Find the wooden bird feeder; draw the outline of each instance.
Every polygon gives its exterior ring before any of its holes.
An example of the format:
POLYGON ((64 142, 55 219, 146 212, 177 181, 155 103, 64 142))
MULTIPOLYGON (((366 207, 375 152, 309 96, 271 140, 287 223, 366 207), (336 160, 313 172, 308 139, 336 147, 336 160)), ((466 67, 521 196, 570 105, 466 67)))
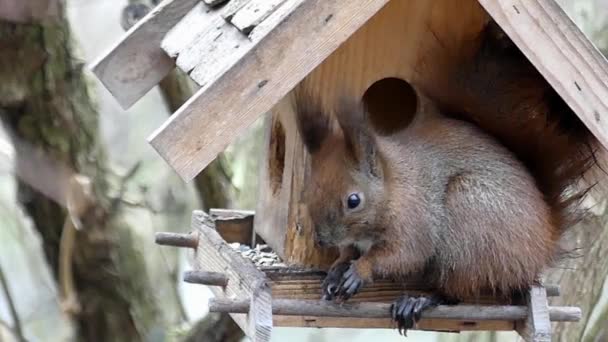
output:
MULTIPOLYGON (((608 146, 608 120, 602 116, 608 111, 608 63, 553 0, 242 0, 164 0, 92 66, 93 71, 124 108, 129 108, 176 67, 184 71, 200 86, 200 90, 150 136, 149 142, 186 182, 193 178, 260 117, 267 113, 265 143, 258 204, 255 213, 215 212, 210 218, 199 212, 194 213, 191 235, 157 235, 158 243, 194 249, 193 270, 184 280, 212 286, 217 296, 210 304, 212 311, 230 312, 237 322, 254 341, 268 341, 272 326, 390 328, 388 304, 405 292, 432 291, 419 282, 404 284, 378 281, 341 306, 319 301, 321 273, 336 256, 334 252, 317 248, 311 238, 311 223, 301 198, 310 163, 296 130, 290 93, 304 81, 321 93, 323 103, 330 106, 336 102, 337 93, 360 97, 379 80, 394 77, 412 82, 427 90, 434 86, 424 71, 436 66, 434 61, 456 49, 463 51, 473 48, 470 43, 492 18, 511 39, 595 136, 604 147, 608 146), (227 243, 250 244, 262 238, 287 266, 255 265, 227 243)), ((458 306, 442 306, 424 313, 419 329, 442 331, 484 330, 517 330, 529 341, 547 341, 551 339, 550 321, 577 321, 581 314, 577 307, 548 307, 546 297, 557 295, 557 287, 534 287, 523 301, 503 304, 488 296, 458 306)), ((443 63, 442 68, 459 68, 443 63)))

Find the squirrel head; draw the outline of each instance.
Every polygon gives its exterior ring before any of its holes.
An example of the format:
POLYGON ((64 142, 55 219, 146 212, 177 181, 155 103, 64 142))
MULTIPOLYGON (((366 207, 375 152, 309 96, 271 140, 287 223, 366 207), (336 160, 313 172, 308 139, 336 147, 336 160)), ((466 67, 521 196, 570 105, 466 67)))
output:
POLYGON ((295 105, 298 130, 305 146, 311 157, 311 171, 304 197, 313 225, 315 240, 320 246, 340 246, 354 244, 368 244, 374 241, 376 236, 381 234, 377 219, 385 197, 384 180, 384 171, 375 138, 366 120, 366 113, 362 103, 347 99, 342 100, 332 114, 322 108, 312 97, 296 92, 295 105))

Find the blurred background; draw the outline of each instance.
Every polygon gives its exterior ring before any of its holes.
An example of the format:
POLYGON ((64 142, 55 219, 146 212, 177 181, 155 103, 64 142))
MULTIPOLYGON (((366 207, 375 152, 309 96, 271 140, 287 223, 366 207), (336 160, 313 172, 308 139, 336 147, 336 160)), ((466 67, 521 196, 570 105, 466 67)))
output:
MULTIPOLYGON (((48 25, 0 23, 0 183, 0 341, 239 341, 245 338, 227 316, 208 314, 206 304, 211 293, 202 286, 184 284, 179 277, 188 267, 186 256, 175 248, 158 248, 152 241, 155 231, 188 231, 192 209, 211 208, 255 209, 258 162, 262 145, 260 121, 191 184, 184 184, 146 142, 146 137, 189 97, 194 88, 181 74, 174 73, 125 113, 86 67, 114 43, 132 22, 121 15, 128 4, 142 3, 151 6, 147 1, 119 0, 67 0, 60 21, 48 25), (74 260, 72 268, 61 261, 74 260)), ((562 286, 563 297, 556 302, 582 306, 584 321, 555 329, 559 341, 608 341, 608 231, 606 227, 605 198, 593 198, 592 217, 583 223, 587 229, 574 232, 573 240, 583 247, 583 256, 550 272, 549 278, 562 286)), ((559 0, 560 4, 585 33, 603 52, 608 46, 608 0, 559 0)), ((402 341, 403 337, 392 331, 374 330, 276 328, 273 337, 274 341, 402 341)), ((413 341, 513 341, 518 337, 514 333, 442 334, 411 331, 407 339, 413 341)))

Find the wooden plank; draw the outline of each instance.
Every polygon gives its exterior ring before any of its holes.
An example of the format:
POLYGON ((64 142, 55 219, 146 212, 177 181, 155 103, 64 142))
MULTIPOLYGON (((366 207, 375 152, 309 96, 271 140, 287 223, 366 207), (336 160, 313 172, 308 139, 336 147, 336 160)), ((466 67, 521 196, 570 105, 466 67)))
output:
POLYGON ((57 18, 61 12, 61 0, 2 0, 0 3, 0 19, 12 22, 22 23, 26 23, 44 20, 57 18))
POLYGON ((132 105, 163 79, 174 68, 174 61, 160 48, 160 43, 167 32, 199 1, 195 0, 165 0, 153 10, 137 24, 130 29, 122 39, 113 46, 95 62, 90 66, 93 72, 113 95, 125 110, 132 105))
MULTIPOLYGON (((395 329, 395 324, 391 319, 375 318, 355 318, 304 316, 284 316, 274 315, 274 326, 281 327, 297 327, 320 328, 352 328, 375 329, 395 329)), ((477 331, 512 331, 514 328, 514 323, 509 321, 480 321, 476 322, 470 321, 423 319, 417 325, 416 330, 422 330, 444 332, 477 331)))
POLYGON ((194 270, 201 271, 222 273, 230 279, 225 287, 211 287, 212 292, 217 296, 223 298, 239 298, 246 299, 250 309, 244 314, 232 314, 234 320, 253 341, 269 341, 272 327, 271 292, 264 274, 254 266, 250 261, 245 259, 229 246, 214 229, 214 223, 208 215, 201 211, 194 211, 192 217, 192 227, 199 235, 199 243, 194 256, 194 270))
POLYGON ((527 316, 523 319, 516 323, 516 329, 521 336, 528 342, 551 342, 551 321, 554 321, 551 312, 552 308, 548 306, 547 296, 544 288, 536 286, 533 286, 526 297, 527 311, 527 316))
MULTIPOLYGON (((354 303, 347 302, 339 304, 327 301, 316 300, 272 299, 272 313, 276 315, 358 318, 390 318, 391 312, 391 303, 372 303, 368 302, 354 303)), ((529 315, 529 310, 527 306, 505 305, 472 305, 461 304, 457 305, 441 305, 429 309, 422 312, 421 318, 432 319, 468 321, 516 321, 526 319, 529 315)), ((537 316, 536 318, 546 319, 550 333, 550 321, 558 322, 575 322, 581 319, 581 308, 573 307, 545 307, 542 311, 543 317, 537 316)), ((209 301, 209 312, 236 313, 245 313, 249 311, 249 300, 214 298, 209 301)), ((535 342, 546 341, 541 339, 534 339, 535 342)), ((538 329, 534 336, 540 336, 538 329)), ((541 335, 546 337, 546 331, 541 335)))
MULTIPOLYGON (((415 295, 427 294, 433 292, 433 289, 429 288, 425 282, 408 282, 403 284, 385 280, 380 280, 362 288, 358 294, 349 300, 353 302, 392 302, 404 294, 415 295)), ((281 281, 271 280, 272 293, 274 298, 313 300, 320 298, 321 290, 321 280, 309 279, 300 279, 289 281, 281 281)), ((485 294, 478 297, 464 300, 464 303, 487 304, 510 304, 510 298, 497 298, 490 294, 485 294)))
POLYGON ((608 66, 605 59, 563 11, 554 0, 478 0, 481 4, 574 111, 606 149, 608 146, 608 78, 608 66))
POLYGON ((251 1, 252 0, 231 0, 226 6, 223 10, 221 15, 226 21, 231 22, 232 18, 236 13, 237 12, 251 1))
POLYGON ((211 30, 213 26, 222 22, 217 20, 219 16, 217 11, 211 11, 208 7, 203 4, 199 3, 189 10, 182 19, 167 32, 161 42, 161 47, 170 57, 175 58, 189 47, 193 45, 196 39, 199 39, 200 35, 211 30))
POLYGON ((235 13, 229 21, 242 32, 247 35, 258 25, 267 18, 280 6, 286 1, 284 0, 254 0, 249 2, 235 13))
MULTIPOLYGON (((189 181, 207 165, 234 139, 240 135, 261 115, 266 112, 302 79, 372 16, 385 5, 388 0, 369 0, 354 2, 343 0, 309 0, 296 7, 291 14, 258 41, 246 47, 249 58, 231 60, 228 70, 194 96, 149 138, 150 143, 184 180, 189 181)), ((292 9, 284 4, 281 8, 292 9)))

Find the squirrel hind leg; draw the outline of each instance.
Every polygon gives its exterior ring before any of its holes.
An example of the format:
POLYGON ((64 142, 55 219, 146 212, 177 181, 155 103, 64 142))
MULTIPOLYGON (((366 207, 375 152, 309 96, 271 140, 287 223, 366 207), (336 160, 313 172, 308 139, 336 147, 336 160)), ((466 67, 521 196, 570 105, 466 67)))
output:
POLYGON ((407 336, 407 330, 415 327, 420 319, 424 311, 443 304, 446 305, 454 305, 459 303, 455 300, 438 294, 434 294, 429 296, 421 296, 417 297, 405 295, 396 300, 391 306, 391 317, 396 322, 398 331, 402 335, 407 336))

